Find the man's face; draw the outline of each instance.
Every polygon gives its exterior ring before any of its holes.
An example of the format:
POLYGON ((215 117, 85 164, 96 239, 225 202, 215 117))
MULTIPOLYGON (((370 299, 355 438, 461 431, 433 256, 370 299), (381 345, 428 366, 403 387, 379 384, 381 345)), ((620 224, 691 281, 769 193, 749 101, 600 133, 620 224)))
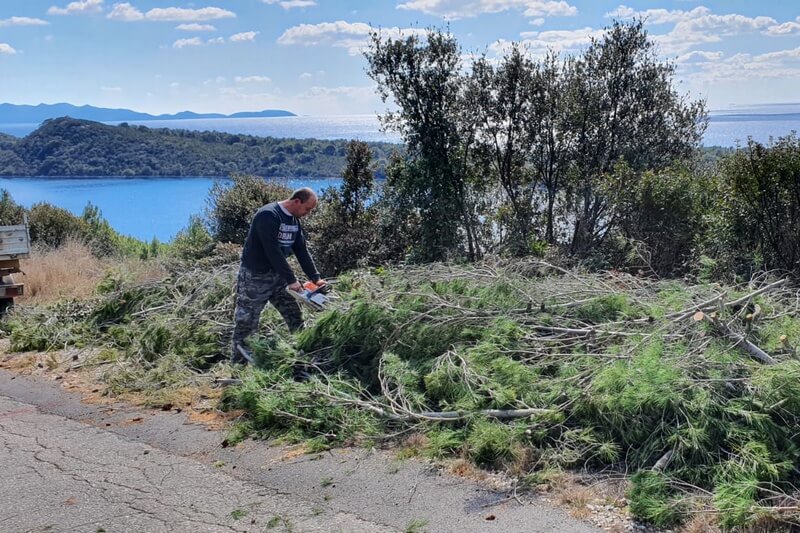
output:
POLYGON ((300 202, 299 198, 296 200, 296 212, 294 213, 298 218, 303 217, 310 213, 317 205, 317 199, 314 195, 305 202, 300 202))

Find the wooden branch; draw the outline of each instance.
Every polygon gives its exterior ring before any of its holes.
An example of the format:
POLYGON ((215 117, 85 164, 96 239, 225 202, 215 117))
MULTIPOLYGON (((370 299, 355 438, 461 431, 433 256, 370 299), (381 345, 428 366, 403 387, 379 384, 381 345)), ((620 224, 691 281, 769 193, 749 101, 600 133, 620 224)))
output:
POLYGON ((656 462, 652 468, 653 471, 662 471, 668 466, 672 459, 674 455, 674 450, 669 450, 656 462))
POLYGON ((694 320, 697 322, 705 320, 711 324, 716 329, 718 333, 734 342, 734 346, 740 347, 754 358, 765 364, 773 365, 778 362, 763 350, 748 340, 744 336, 733 331, 713 314, 709 314, 699 311, 694 314, 694 320))
POLYGON ((400 414, 383 408, 373 403, 338 394, 322 394, 334 400, 351 404, 371 411, 383 417, 396 421, 426 420, 430 421, 451 422, 465 420, 475 416, 484 416, 501 420, 523 418, 538 414, 549 414, 555 411, 551 409, 534 408, 505 410, 489 409, 470 411, 456 411, 438 412, 430 411, 420 412, 404 411, 400 414))
POLYGON ((667 318, 673 318, 677 321, 681 321, 692 316, 698 311, 711 311, 717 308, 717 306, 726 307, 731 307, 743 303, 756 296, 780 287, 787 283, 787 279, 782 279, 762 287, 744 296, 732 301, 721 303, 724 294, 717 295, 713 298, 681 311, 667 315, 667 318))
POLYGON ((767 292, 779 287, 783 286, 787 281, 787 279, 782 279, 777 281, 763 287, 736 300, 722 304, 726 307, 737 305, 742 303, 757 295, 767 292))

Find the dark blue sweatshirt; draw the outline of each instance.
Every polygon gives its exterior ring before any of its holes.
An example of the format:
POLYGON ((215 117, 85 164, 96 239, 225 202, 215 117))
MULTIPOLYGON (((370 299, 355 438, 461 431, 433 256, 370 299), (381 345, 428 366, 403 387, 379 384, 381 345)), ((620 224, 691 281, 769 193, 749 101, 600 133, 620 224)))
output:
POLYGON ((278 203, 270 203, 259 209, 255 215, 246 238, 242 254, 242 265, 253 272, 262 273, 273 271, 279 273, 288 285, 297 281, 286 259, 290 255, 294 253, 307 276, 314 282, 320 279, 320 275, 307 248, 303 231, 297 218, 286 213, 278 203))

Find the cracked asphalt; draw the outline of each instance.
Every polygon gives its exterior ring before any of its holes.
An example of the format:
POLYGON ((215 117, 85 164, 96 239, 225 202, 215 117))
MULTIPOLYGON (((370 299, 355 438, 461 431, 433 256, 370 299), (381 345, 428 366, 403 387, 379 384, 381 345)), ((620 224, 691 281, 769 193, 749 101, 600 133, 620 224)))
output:
POLYGON ((589 532, 597 529, 539 501, 521 505, 507 495, 441 472, 418 460, 399 461, 384 451, 345 449, 319 454, 297 456, 286 448, 252 440, 234 447, 223 446, 225 433, 189 422, 183 413, 139 410, 125 404, 95 405, 81 403, 80 397, 43 378, 21 376, 0 369, 0 532, 134 532, 325 531, 366 532, 405 531, 414 525, 418 531, 589 532))

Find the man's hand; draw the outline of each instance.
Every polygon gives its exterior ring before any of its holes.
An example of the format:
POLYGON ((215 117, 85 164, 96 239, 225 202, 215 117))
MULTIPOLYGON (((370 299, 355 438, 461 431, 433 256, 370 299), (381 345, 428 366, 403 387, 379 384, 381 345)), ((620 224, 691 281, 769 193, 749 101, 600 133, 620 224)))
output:
POLYGON ((293 283, 288 285, 287 288, 298 293, 302 291, 302 287, 300 283, 296 281, 296 282, 293 283))
POLYGON ((319 288, 318 289, 319 293, 327 295, 331 291, 332 287, 328 284, 326 280, 322 279, 318 279, 315 283, 319 288))

